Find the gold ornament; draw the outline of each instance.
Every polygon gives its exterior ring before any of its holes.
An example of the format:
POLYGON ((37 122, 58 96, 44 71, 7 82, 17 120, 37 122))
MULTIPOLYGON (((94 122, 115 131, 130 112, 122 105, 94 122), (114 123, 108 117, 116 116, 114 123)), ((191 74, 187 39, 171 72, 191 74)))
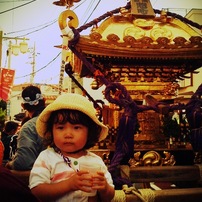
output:
POLYGON ((155 40, 159 38, 160 37, 165 37, 169 39, 173 38, 172 37, 172 32, 166 28, 160 27, 156 27, 158 28, 154 28, 151 32, 151 36, 153 40, 155 40))
POLYGON ((53 4, 59 6, 63 6, 72 7, 74 2, 78 2, 81 0, 61 0, 59 1, 53 2, 53 4))
POLYGON ((62 30, 66 28, 68 26, 68 27, 72 27, 77 28, 79 24, 79 21, 77 15, 71 10, 66 10, 64 11, 60 14, 60 15, 58 20, 60 29, 62 30), (67 18, 69 18, 68 24, 67 26, 67 18))
POLYGON ((124 32, 124 36, 131 36, 135 38, 136 39, 140 39, 144 37, 145 35, 145 31, 142 29, 138 27, 129 27, 125 29, 124 32))
POLYGON ((151 19, 147 20, 149 19, 145 20, 147 19, 135 19, 133 22, 134 25, 141 28, 145 29, 149 29, 153 28, 154 24, 155 24, 153 20, 151 19))

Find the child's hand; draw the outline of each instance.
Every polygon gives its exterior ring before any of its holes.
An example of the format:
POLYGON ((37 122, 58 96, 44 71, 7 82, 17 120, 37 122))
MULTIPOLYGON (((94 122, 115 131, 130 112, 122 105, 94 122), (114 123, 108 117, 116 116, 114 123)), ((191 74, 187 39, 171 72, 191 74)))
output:
POLYGON ((112 198, 114 197, 115 191, 113 187, 109 185, 107 181, 103 172, 97 172, 97 174, 93 176, 93 184, 92 189, 98 190, 97 191, 101 201, 111 202, 112 198))
POLYGON ((93 181, 92 179, 93 186, 92 184, 92 189, 100 191, 105 190, 107 186, 107 182, 103 172, 97 172, 97 174, 95 175, 93 175, 93 181))
POLYGON ((87 192, 90 192, 92 189, 93 183, 93 179, 91 175, 90 175, 88 171, 80 171, 76 173, 68 179, 69 186, 71 186, 71 189, 72 191, 79 190, 87 192))

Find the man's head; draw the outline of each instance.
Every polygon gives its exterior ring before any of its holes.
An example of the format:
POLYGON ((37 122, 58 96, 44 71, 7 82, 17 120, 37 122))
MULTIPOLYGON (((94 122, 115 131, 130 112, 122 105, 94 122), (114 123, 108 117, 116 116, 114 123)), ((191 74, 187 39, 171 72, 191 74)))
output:
POLYGON ((27 86, 22 92, 22 97, 23 101, 21 105, 22 105, 23 109, 28 111, 29 112, 33 112, 44 106, 45 106, 45 101, 42 95, 40 88, 39 88, 36 86, 30 85, 32 86, 27 86))

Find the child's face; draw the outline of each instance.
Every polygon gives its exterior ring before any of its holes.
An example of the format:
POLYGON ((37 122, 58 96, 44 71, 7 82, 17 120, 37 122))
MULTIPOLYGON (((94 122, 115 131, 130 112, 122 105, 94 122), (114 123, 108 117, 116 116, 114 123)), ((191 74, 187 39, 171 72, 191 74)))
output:
POLYGON ((67 122, 64 124, 57 123, 53 125, 53 139, 56 146, 60 149, 63 154, 67 154, 70 153, 75 152, 81 149, 85 146, 87 140, 88 134, 88 129, 86 126, 79 124, 72 124, 68 122, 67 122))

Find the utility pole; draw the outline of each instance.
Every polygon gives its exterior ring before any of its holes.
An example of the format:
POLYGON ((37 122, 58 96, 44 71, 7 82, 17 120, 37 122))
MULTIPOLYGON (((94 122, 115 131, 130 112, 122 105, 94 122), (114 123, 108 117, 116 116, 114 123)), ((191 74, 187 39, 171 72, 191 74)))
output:
POLYGON ((35 47, 35 43, 34 46, 32 53, 31 51, 32 57, 32 62, 30 63, 32 66, 32 72, 30 78, 30 83, 34 83, 35 73, 35 69, 36 61, 35 63, 36 59, 35 61, 36 54, 35 47))
POLYGON ((2 65, 2 44, 3 36, 3 32, 4 31, 0 30, 0 68, 2 67, 1 63, 2 65))
MULTIPOLYGON (((4 31, 0 30, 0 69, 2 66, 2 55, 3 39, 8 40, 9 40, 8 50, 7 55, 8 58, 7 71, 8 72, 13 72, 13 70, 11 70, 11 60, 12 54, 17 55, 19 54, 19 51, 24 54, 25 53, 26 53, 28 49, 28 44, 25 42, 30 39, 25 38, 13 37, 3 37, 3 32, 4 31), (12 45, 12 40, 15 40, 16 42, 16 44, 14 45, 12 45), (18 46, 17 42, 18 40, 21 41, 22 41, 18 46)), ((4 87, 2 82, 1 85, 1 90, 4 88, 6 89, 7 94, 8 92, 8 98, 4 95, 4 99, 7 99, 6 102, 6 109, 7 115, 6 120, 10 120, 10 108, 11 102, 9 98, 10 94, 10 89, 12 84, 7 82, 4 87)), ((14 75, 11 73, 10 74, 9 77, 14 75)), ((2 70, 1 73, 2 75, 0 75, 1 76, 3 75, 2 70)), ((9 74, 9 73, 6 73, 6 75, 9 74)), ((3 69, 5 69, 4 67, 3 69)))

